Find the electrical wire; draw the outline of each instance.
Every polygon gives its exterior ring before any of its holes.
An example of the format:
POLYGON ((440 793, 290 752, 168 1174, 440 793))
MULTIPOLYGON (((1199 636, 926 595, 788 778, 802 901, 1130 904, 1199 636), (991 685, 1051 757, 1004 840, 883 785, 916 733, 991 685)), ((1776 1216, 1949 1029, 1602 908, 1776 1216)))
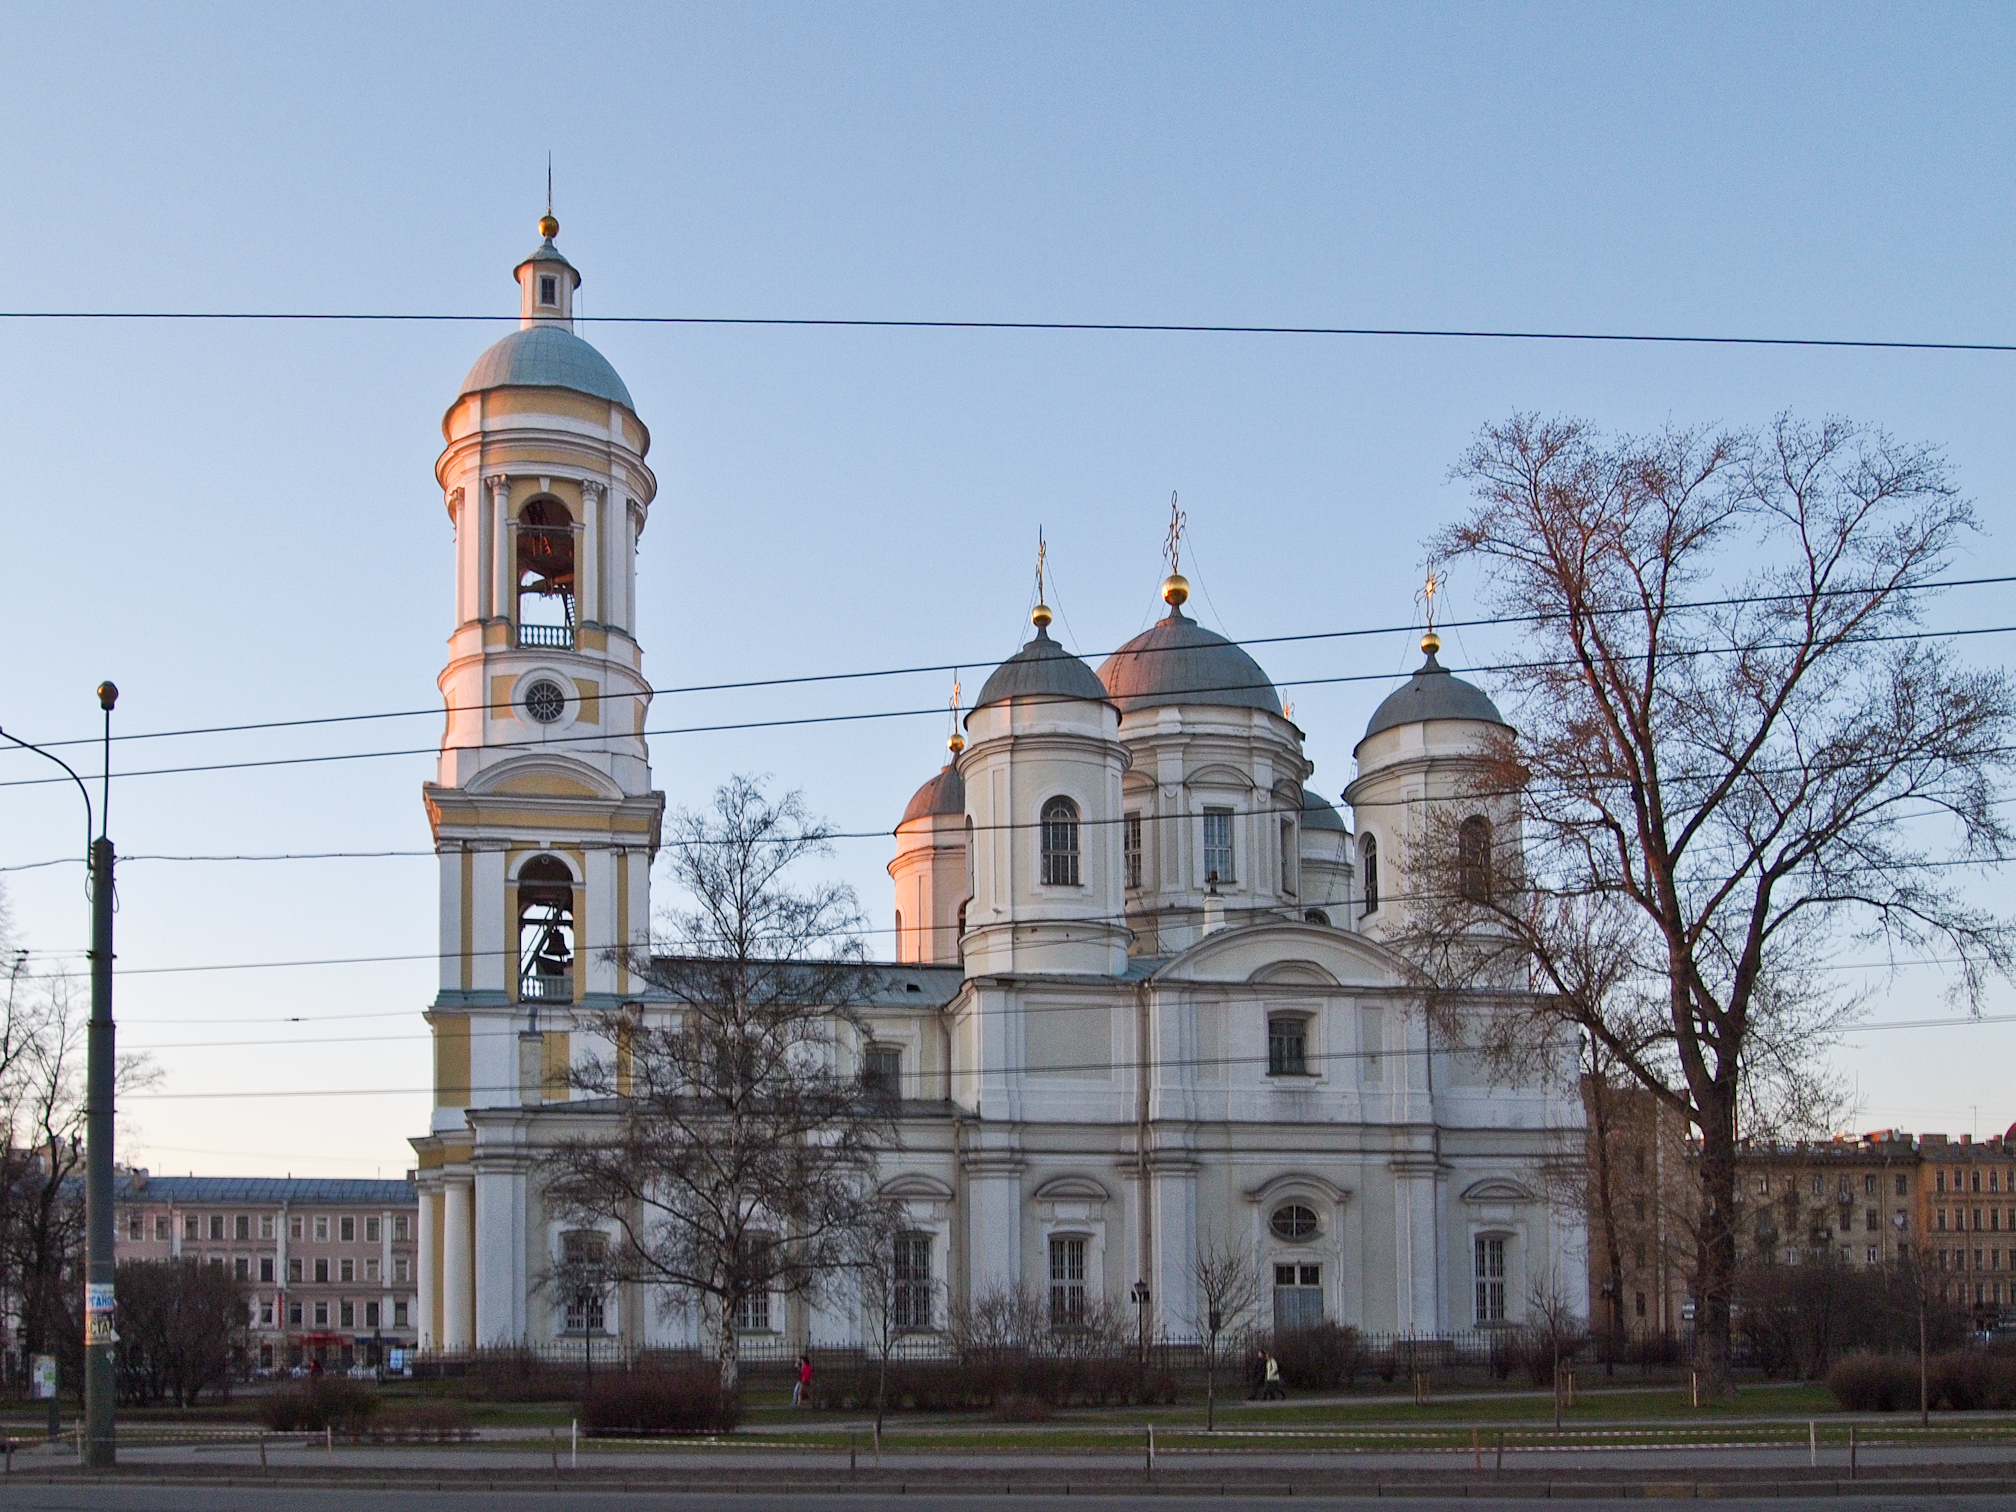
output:
MULTIPOLYGON (((601 692, 597 697, 610 701, 641 697, 656 698, 953 672, 996 664, 998 658, 987 656, 958 661, 835 673, 786 675, 736 681, 601 692)), ((441 705, 405 709, 177 729, 111 734, 112 743, 446 715, 441 705)), ((1234 639, 1229 644, 1248 647, 1416 633, 1420 625, 1394 625, 1234 639)), ((1544 613, 1446 621, 1441 629, 1542 625, 1566 616, 1544 613)), ((1684 611, 1802 600, 1810 595, 1768 595, 1684 601, 1667 607, 1684 611)), ((2016 574, 1976 578, 1933 580, 1895 591, 1912 593, 2016 583, 2016 574)), ((104 737, 100 735, 37 743, 46 748, 102 744, 104 737)), ((1876 591, 1867 586, 1821 590, 1814 597, 1853 597, 1876 591)), ((457 714, 515 708, 512 700, 457 707, 457 714)), ((1129 653, 1140 657, 1188 651, 1188 646, 1142 647, 1129 653)), ((1404 671, 1361 675, 1359 682, 1403 678, 1413 674, 1404 671)), ((1081 660, 1103 660, 1119 652, 1084 652, 1081 660)), ((1481 666, 1451 668, 1455 672, 1481 672, 1503 669, 1481 666)))
MULTIPOLYGON (((1638 344, 1899 351, 1990 353, 2016 352, 2016 344, 1898 339, 1797 337, 1414 327, 1219 324, 1182 322, 1042 321, 750 316, 576 315, 576 324, 986 331, 1301 336, 1574 343, 1638 344)), ((353 323, 517 323, 517 315, 369 312, 91 311, 0 311, 0 320, 61 321, 353 323)))

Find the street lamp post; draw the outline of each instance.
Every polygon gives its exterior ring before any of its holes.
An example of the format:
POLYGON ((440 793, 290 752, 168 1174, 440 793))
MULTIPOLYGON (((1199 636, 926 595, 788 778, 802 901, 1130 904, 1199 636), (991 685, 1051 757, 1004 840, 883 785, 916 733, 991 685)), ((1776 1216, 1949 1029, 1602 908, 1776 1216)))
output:
POLYGON ((116 1383, 113 1324, 114 1243, 113 1238, 113 1140, 115 1039, 112 1006, 114 848, 106 829, 109 807, 109 724, 119 690, 108 680, 96 689, 104 719, 102 786, 95 827, 90 795, 81 777, 61 758, 0 729, 0 738, 57 763, 78 787, 86 806, 88 860, 92 906, 91 961, 91 1005, 87 1045, 87 1172, 86 1195, 87 1263, 85 1307, 84 1390, 85 1401, 84 1462, 89 1468, 111 1467, 116 1461, 114 1410, 116 1383))

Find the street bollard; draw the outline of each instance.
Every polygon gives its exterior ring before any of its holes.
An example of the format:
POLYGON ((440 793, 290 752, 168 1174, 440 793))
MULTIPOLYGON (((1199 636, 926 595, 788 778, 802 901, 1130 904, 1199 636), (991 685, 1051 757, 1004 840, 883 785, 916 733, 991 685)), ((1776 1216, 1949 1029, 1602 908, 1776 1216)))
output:
POLYGON ((578 1418, 570 1420, 570 1470, 578 1469, 578 1443, 579 1437, 578 1418))
POLYGON ((849 1440, 849 1472, 851 1477, 857 1473, 857 1434, 850 1431, 849 1440))
POLYGON ((1154 1427, 1151 1423, 1146 1430, 1145 1471, 1148 1478, 1153 1479, 1155 1465, 1154 1427))
POLYGON ((1809 1467, 1817 1467, 1817 1422, 1809 1419, 1809 1467))
POLYGON ((262 1469, 267 1468, 266 1433, 262 1430, 258 1435, 258 1443, 259 1461, 262 1469))
POLYGON ((1851 1480, 1858 1478, 1858 1463, 1859 1431, 1857 1425, 1851 1424, 1849 1428, 1849 1464, 1851 1480))
POLYGON ((333 1425, 325 1425, 325 1450, 329 1458, 333 1461, 333 1425))
POLYGON ((558 1468, 557 1447, 557 1428, 549 1427, 549 1454, 551 1469, 557 1475, 558 1468))
POLYGON ((1504 1463, 1504 1433, 1501 1429, 1496 1435, 1496 1455, 1495 1472, 1502 1473, 1504 1463))

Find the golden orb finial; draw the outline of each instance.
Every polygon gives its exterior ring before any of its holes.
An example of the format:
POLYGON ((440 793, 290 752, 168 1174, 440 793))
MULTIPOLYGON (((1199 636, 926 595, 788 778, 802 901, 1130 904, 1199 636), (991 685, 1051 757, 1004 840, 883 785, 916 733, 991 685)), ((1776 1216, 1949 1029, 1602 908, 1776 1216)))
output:
POLYGON ((538 223, 538 229, 542 237, 550 240, 558 235, 560 228, 560 223, 549 209, 540 219, 538 223))
POLYGON ((947 748, 955 758, 964 750, 966 743, 962 735, 955 731, 947 740, 947 748))
POLYGON ((1050 608, 1046 604, 1039 602, 1033 608, 1030 616, 1032 624, 1039 630, 1044 630, 1052 623, 1054 617, 1050 608))
POLYGON ((1429 630, 1421 639, 1420 644, 1422 651, 1432 657, 1441 647, 1441 639, 1433 630, 1429 630))
POLYGON ((1187 601, 1190 593, 1190 586, 1187 579, 1179 573, 1172 573, 1161 584, 1161 597, 1173 608, 1178 608, 1187 601))

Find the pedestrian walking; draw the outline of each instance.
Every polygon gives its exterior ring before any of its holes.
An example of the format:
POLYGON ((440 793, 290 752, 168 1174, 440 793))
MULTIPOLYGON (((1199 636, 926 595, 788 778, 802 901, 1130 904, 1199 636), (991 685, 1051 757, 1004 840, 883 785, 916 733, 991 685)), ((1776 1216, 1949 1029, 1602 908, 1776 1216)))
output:
POLYGON ((1264 1364, 1262 1400, 1285 1400, 1285 1388, 1283 1384, 1278 1359, 1267 1353, 1264 1364))
POLYGON ((1247 1401, 1259 1399, 1265 1387, 1266 1369, 1269 1358, 1264 1348, 1257 1347, 1248 1361, 1246 1375, 1248 1387, 1247 1401))
POLYGON ((797 1407, 809 1405, 810 1390, 813 1377, 813 1367, 808 1355, 801 1352, 796 1358, 797 1375, 792 1398, 792 1406, 797 1407))

